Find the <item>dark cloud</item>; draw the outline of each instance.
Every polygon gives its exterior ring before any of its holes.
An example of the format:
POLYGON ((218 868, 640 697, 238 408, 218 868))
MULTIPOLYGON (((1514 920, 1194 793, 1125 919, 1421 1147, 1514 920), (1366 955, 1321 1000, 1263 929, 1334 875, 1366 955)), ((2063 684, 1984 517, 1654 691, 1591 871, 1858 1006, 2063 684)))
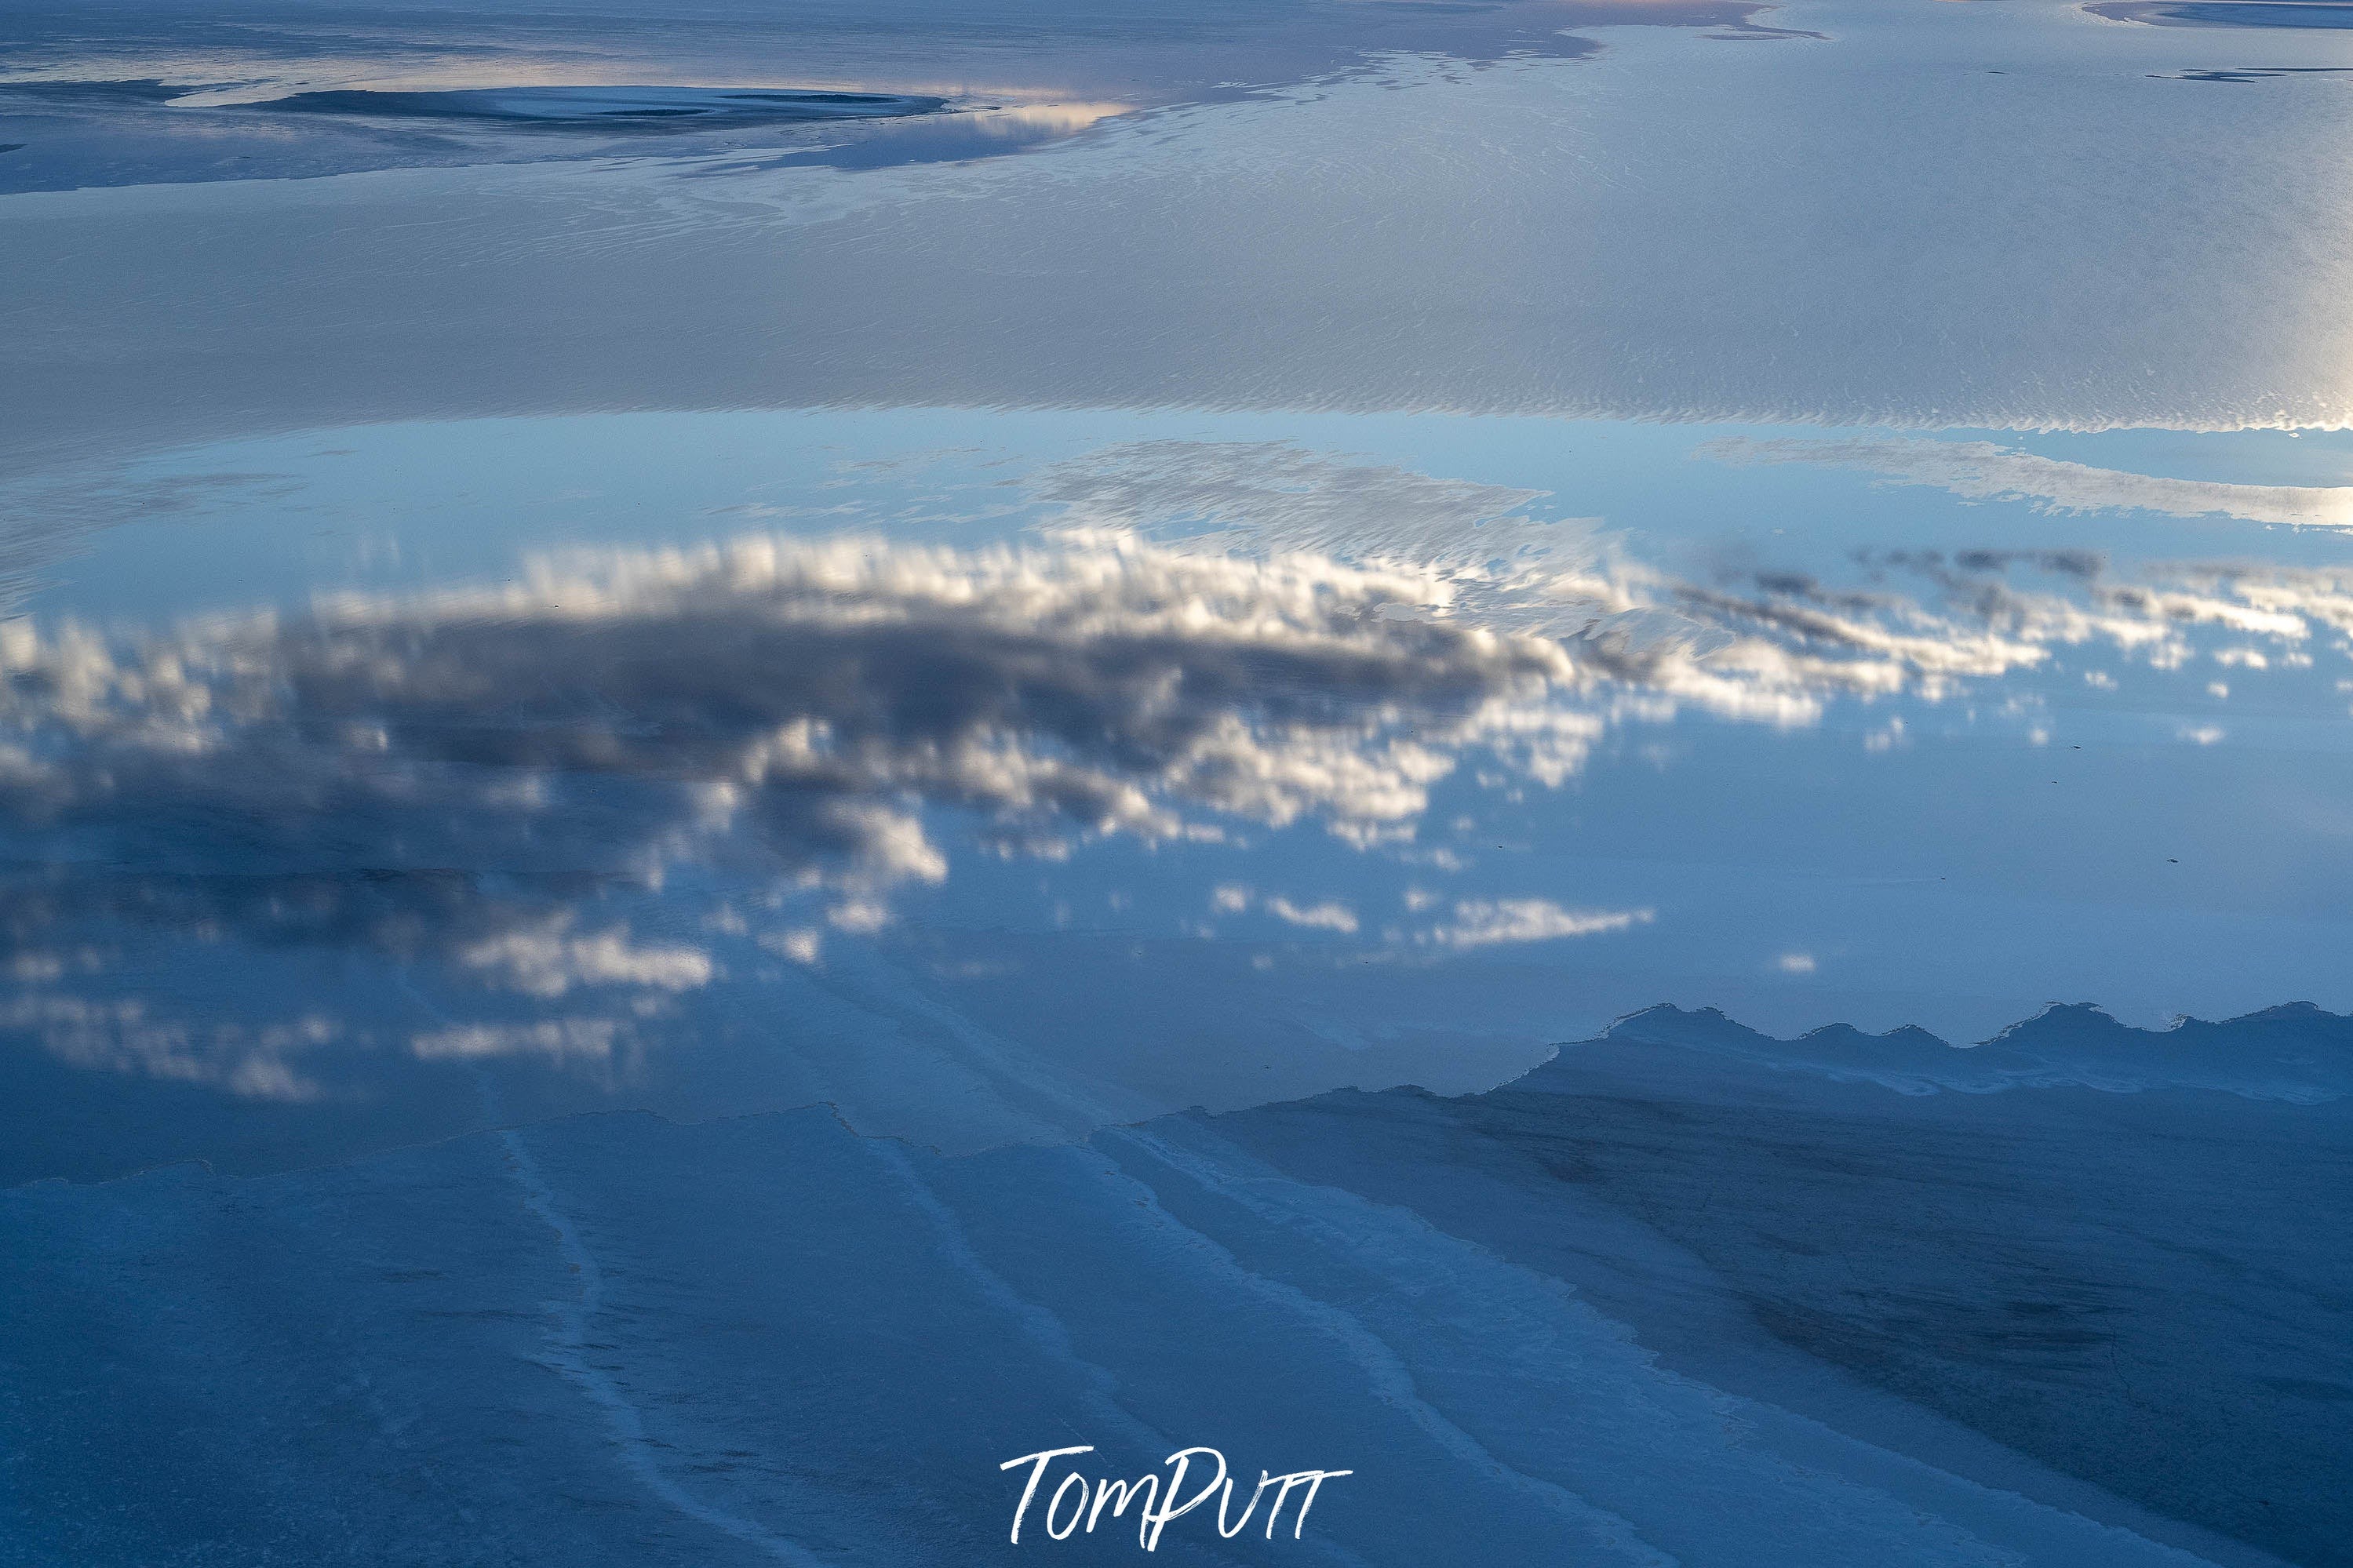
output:
POLYGON ((348 602, 298 619, 216 623, 137 644, 18 627, 7 654, 0 798, 17 868, 7 927, 21 943, 72 915, 185 928, 222 921, 262 942, 355 942, 402 953, 461 949, 609 882, 652 879, 681 860, 723 862, 768 881, 860 894, 944 871, 923 819, 939 807, 973 813, 1009 835, 1216 832, 1199 818, 1321 819, 1345 832, 1392 830, 1418 811, 1430 768, 1409 753, 1498 698, 1568 672, 1557 645, 1421 619, 1381 619, 1395 584, 1347 568, 1251 563, 1108 545, 981 553, 759 542, 694 557, 633 557, 517 592, 348 602))

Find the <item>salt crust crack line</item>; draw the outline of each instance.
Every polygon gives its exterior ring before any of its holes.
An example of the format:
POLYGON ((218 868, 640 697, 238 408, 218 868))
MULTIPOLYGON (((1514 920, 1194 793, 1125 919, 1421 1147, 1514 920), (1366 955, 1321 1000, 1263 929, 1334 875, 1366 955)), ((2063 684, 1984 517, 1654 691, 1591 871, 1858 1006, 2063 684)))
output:
POLYGON ((522 1191, 526 1207, 555 1234, 560 1254, 581 1281, 575 1300, 546 1303, 552 1321, 550 1365, 582 1390, 603 1412, 623 1463, 648 1490, 675 1510, 797 1568, 826 1568, 822 1562, 799 1545, 751 1521, 696 1500, 664 1473, 656 1460, 641 1414, 610 1375, 596 1367, 586 1355, 586 1323, 601 1309, 602 1271, 531 1156, 519 1130, 500 1132, 510 1167, 522 1191))
MULTIPOLYGON (((1134 1184, 1154 1221, 1181 1233, 1219 1268, 1232 1275, 1248 1289, 1317 1324, 1366 1373, 1369 1386, 1433 1440, 1470 1466, 1537 1499, 1622 1561, 1647 1568, 1682 1568, 1681 1561, 1642 1539, 1634 1524, 1561 1486, 1510 1466, 1421 1396, 1411 1373, 1389 1345, 1351 1314, 1248 1268, 1225 1246, 1185 1223, 1163 1206, 1153 1190, 1105 1158, 1106 1176, 1134 1184)), ((1201 1167, 1201 1163, 1151 1134, 1126 1128, 1118 1134, 1209 1191, 1230 1191, 1229 1185, 1201 1167)))
MULTIPOLYGON (((1120 1405, 1113 1393, 1119 1380, 1113 1371, 1080 1355, 1060 1319, 1047 1308, 1024 1297, 1002 1276, 979 1258, 955 1213, 923 1181, 898 1141, 860 1134, 842 1125, 901 1180, 912 1203, 934 1226, 944 1259, 973 1280, 992 1304, 1014 1321, 1024 1338, 1050 1356, 1077 1368, 1086 1380, 1092 1411, 1118 1428, 1126 1438, 1150 1453, 1178 1445, 1120 1405)), ((1371 1568, 1361 1558, 1334 1542, 1319 1538, 1314 1545, 1348 1568, 1371 1568)), ((1215 1552, 1218 1561, 1240 1563, 1220 1550, 1196 1542, 1199 1550, 1215 1552)))

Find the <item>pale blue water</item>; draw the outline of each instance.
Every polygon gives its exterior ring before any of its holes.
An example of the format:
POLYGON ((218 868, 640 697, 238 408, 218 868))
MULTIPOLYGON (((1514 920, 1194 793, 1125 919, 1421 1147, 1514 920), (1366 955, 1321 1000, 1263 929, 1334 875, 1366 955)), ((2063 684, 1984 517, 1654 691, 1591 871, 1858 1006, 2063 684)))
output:
POLYGON ((2335 1563, 2344 1560, 2343 1180, 2353 982, 2353 475, 2346 272, 2353 42, 2251 5, 1013 6, 0 11, 0 1562, 955 1562, 1136 1552, 1132 1534, 1008 1539, 1020 1453, 1094 1443, 1094 1476, 1207 1443, 1241 1469, 1342 1468, 1296 1541, 1175 1519, 1159 1550, 1202 1562, 2335 1563))

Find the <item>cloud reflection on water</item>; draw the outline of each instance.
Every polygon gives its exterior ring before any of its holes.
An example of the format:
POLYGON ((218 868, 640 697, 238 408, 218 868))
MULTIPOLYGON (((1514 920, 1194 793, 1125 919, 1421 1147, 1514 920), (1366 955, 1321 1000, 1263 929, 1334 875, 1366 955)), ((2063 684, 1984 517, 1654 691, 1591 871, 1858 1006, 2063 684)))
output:
MULTIPOLYGON (((1446 868, 1446 849, 1418 847, 1435 787, 1461 773, 1503 791, 1563 785, 1615 728, 1670 723, 1682 710, 1791 729, 1820 722, 1832 702, 1993 694, 2068 647, 2096 647, 2163 675, 2204 651, 2244 674, 2301 668, 2323 636, 2353 632, 2353 585, 2343 574, 2209 564, 2121 582, 2096 556, 1887 551, 1866 560, 1862 587, 1764 571, 1699 584, 1633 561, 1589 523, 1537 521, 1536 492, 1446 480, 1271 446, 1158 443, 1103 452, 1039 479, 1065 526, 983 548, 783 536, 538 562, 514 584, 323 599, 309 614, 222 616, 139 637, 17 620, 0 630, 0 796, 10 849, 8 936, 22 992, 4 1021, 67 1059, 293 1100, 319 1090, 288 1063, 347 1039, 343 1024, 308 1012, 226 1033, 162 1016, 158 1002, 115 987, 120 943, 174 939, 360 953, 430 967, 444 995, 478 999, 406 1040, 426 1060, 517 1054, 607 1068, 678 1004, 762 955, 805 966, 892 922, 900 890, 945 880, 963 853, 1061 861, 1092 842, 1213 843, 1310 824, 1360 853, 1446 868)), ((1312 890, 1222 889, 1216 912, 1258 911, 1303 938, 1428 955, 1620 932, 1656 918, 1649 907, 1587 908, 1512 889, 1408 894, 1402 922, 1312 890)))

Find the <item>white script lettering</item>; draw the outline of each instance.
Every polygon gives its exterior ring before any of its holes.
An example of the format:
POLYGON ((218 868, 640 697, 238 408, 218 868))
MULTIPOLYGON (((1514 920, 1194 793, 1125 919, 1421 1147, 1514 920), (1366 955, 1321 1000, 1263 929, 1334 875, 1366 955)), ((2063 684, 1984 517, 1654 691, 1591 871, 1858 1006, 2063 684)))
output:
MULTIPOLYGON (((1279 1517, 1296 1489, 1303 1489, 1293 1522, 1293 1539, 1301 1540, 1307 1516, 1324 1481, 1355 1474, 1352 1469, 1304 1469, 1275 1475, 1263 1470, 1239 1519, 1228 1523, 1234 1489, 1223 1454, 1216 1448, 1196 1446, 1171 1454, 1161 1463, 1174 1468, 1166 1479, 1148 1473, 1133 1480, 1103 1479, 1092 1483, 1073 1467, 1053 1489, 1044 1513, 1049 1538, 1066 1541, 1081 1529, 1092 1535, 1108 1508, 1113 1520, 1122 1520, 1131 1501, 1138 1504, 1137 1541, 1144 1551, 1155 1552, 1168 1523, 1204 1506, 1214 1496, 1218 1500, 1216 1526, 1221 1537, 1231 1539, 1248 1526, 1267 1488, 1277 1489, 1264 1527, 1264 1538, 1272 1540, 1279 1517), (1182 1489, 1197 1463, 1215 1469, 1192 1496, 1180 1501, 1182 1489), (1066 1496, 1072 1506, 1064 1520, 1066 1496)), ((1053 1461, 1096 1451, 1091 1444, 1036 1451, 1000 1463, 1000 1471, 1030 1467, 1012 1521, 1010 1542, 1019 1544, 1023 1522, 1053 1461)))

